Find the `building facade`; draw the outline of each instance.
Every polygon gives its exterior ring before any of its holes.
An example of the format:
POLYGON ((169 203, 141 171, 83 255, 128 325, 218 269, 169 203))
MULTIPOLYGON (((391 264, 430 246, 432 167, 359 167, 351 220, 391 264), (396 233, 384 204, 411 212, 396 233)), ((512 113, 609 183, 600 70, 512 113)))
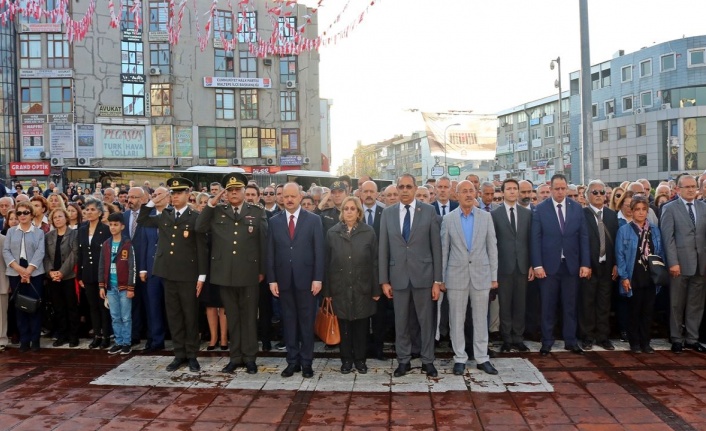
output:
MULTIPOLYGON (((289 43, 304 22, 313 21, 304 27, 304 37, 316 38, 318 32, 315 17, 305 6, 296 6, 294 14, 271 19, 264 1, 250 2, 255 9, 246 13, 231 9, 231 2, 219 1, 211 36, 204 50, 200 51, 195 12, 187 9, 178 45, 169 45, 167 27, 169 2, 162 1, 143 1, 141 10, 142 28, 136 28, 132 0, 124 1, 120 29, 110 28, 110 17, 104 6, 97 9, 92 27, 84 41, 68 44, 61 24, 20 17, 17 23, 16 47, 19 70, 17 84, 20 143, 12 150, 1 141, 0 148, 8 160, 51 160, 53 172, 62 166, 141 167, 185 167, 197 165, 240 166, 251 172, 273 173, 281 169, 321 169, 322 165, 322 103, 319 96, 319 54, 315 50, 301 55, 257 57, 249 51, 249 43, 269 39, 274 30, 278 32, 282 44, 289 43), (231 51, 223 39, 237 41, 231 51)), ((74 18, 85 14, 90 2, 72 2, 74 18)), ((13 36, 4 34, 13 26, 0 27, 0 39, 13 36)))

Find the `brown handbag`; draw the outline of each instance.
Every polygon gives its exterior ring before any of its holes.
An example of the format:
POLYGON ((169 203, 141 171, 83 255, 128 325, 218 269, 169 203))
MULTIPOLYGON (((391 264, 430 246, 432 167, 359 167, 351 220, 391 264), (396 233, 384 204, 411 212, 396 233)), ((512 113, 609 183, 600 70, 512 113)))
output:
POLYGON ((337 318, 333 311, 332 302, 332 298, 328 297, 323 299, 322 303, 317 313, 315 321, 315 333, 326 345, 336 345, 340 343, 340 332, 337 318))

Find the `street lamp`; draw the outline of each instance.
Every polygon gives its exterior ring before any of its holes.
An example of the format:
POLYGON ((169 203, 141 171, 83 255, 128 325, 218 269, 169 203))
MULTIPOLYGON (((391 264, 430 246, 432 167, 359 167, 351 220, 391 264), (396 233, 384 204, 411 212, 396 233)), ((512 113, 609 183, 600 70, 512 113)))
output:
POLYGON ((444 167, 446 175, 448 175, 447 154, 447 132, 450 127, 458 126, 462 126, 461 125, 460 123, 455 123, 447 126, 444 130, 444 167))
MULTIPOLYGON (((564 169, 563 158, 564 149, 563 148, 563 134, 562 101, 561 71, 561 67, 560 56, 555 59, 551 60, 550 65, 550 70, 553 70, 556 62, 558 73, 558 78, 555 82, 555 88, 558 88, 559 93, 558 98, 558 120, 559 154, 562 154, 561 161, 561 167, 562 173, 564 169)), ((556 163, 555 165, 555 172, 556 170, 556 163)))

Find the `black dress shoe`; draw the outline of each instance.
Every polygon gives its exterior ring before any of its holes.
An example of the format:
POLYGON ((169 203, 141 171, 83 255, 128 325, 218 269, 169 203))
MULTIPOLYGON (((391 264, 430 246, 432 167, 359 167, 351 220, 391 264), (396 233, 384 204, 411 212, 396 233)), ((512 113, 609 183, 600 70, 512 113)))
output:
POLYGON ((394 370, 393 376, 396 377, 400 377, 405 376, 407 372, 411 371, 411 366, 409 363, 403 364, 405 363, 400 363, 395 371, 394 370))
POLYGON ((644 353, 650 354, 654 354, 655 352, 655 350, 649 345, 647 345, 642 348, 642 349, 644 353))
POLYGON ((281 376, 287 378, 293 376, 294 373, 299 372, 301 371, 301 367, 298 365, 292 364, 288 364, 286 368, 281 372, 281 376))
POLYGON ((453 367, 453 374, 459 376, 463 375, 465 371, 465 364, 461 363, 455 363, 453 367))
POLYGON ((520 352, 528 352, 530 349, 522 342, 518 343, 513 344, 513 348, 514 348, 520 352))
POLYGON ((53 342, 52 346, 55 347, 60 347, 64 345, 68 342, 68 340, 64 338, 60 338, 53 342))
POLYGON ((28 352, 30 349, 30 344, 28 343, 20 343, 19 351, 22 353, 28 352))
POLYGON ((584 355, 584 351, 577 345, 572 345, 574 346, 565 346, 565 350, 569 351, 576 354, 583 355, 584 355))
POLYGON ((366 374, 368 370, 366 363, 363 361, 355 361, 355 367, 359 374, 366 374))
POLYGON ((220 345, 220 350, 223 351, 227 351, 229 348, 227 344, 224 346, 225 345, 220 345))
POLYGON ((216 345, 211 345, 207 346, 207 351, 212 351, 216 349, 216 345))
POLYGON ((426 373, 427 377, 436 377, 438 376, 438 372, 432 362, 428 364, 422 364, 422 371, 426 373))
POLYGON ((188 363, 189 371, 192 372, 199 372, 201 369, 200 365, 196 358, 190 358, 188 359, 188 363))
POLYGON ((629 339, 628 335, 626 331, 621 331, 620 334, 620 341, 623 342, 628 342, 629 340, 629 339))
POLYGON ((497 369, 495 369, 489 361, 479 364, 476 365, 477 369, 481 370, 488 374, 495 375, 499 374, 498 373, 497 369))
POLYGON ((346 361, 344 362, 343 362, 341 367, 340 370, 342 374, 348 374, 352 371, 353 365, 351 362, 346 361))
POLYGON ((100 348, 102 349, 106 349, 110 347, 111 344, 110 339, 111 338, 106 337, 104 338, 103 338, 100 344, 100 348))
POLYGON ((242 364, 234 362, 235 361, 229 361, 227 365, 221 370, 222 373, 233 374, 238 367, 243 365, 242 364))
POLYGON ((262 351, 264 352, 268 352, 272 350, 272 346, 270 341, 263 341, 262 344, 262 351))
POLYGON ((78 340, 73 340, 69 341, 69 347, 74 348, 74 347, 78 347, 79 343, 78 340))
POLYGON ((593 349, 593 341, 591 340, 585 340, 582 342, 582 346, 583 350, 587 350, 589 351, 593 349))
POLYGON ((697 352, 702 353, 706 352, 706 348, 702 345, 700 343, 696 342, 696 343, 685 344, 684 347, 690 349, 691 349, 697 352))
POLYGON ((616 349, 615 348, 613 344, 610 340, 606 339, 598 343, 599 346, 606 350, 612 351, 616 349))
POLYGON ((164 350, 164 344, 153 344, 141 351, 142 354, 151 354, 156 353, 162 350, 164 350))
POLYGON ((134 346, 139 345, 141 341, 138 339, 132 339, 131 342, 131 347, 134 346))
POLYGON ((186 358, 176 358, 166 367, 166 371, 171 372, 178 370, 180 368, 188 362, 186 358))
POLYGON ((312 378, 314 374, 313 370, 311 366, 302 366, 302 377, 305 378, 312 378))
POLYGON ((100 337, 95 337, 91 343, 88 345, 89 349, 95 349, 100 347, 102 342, 102 338, 100 337))
POLYGON ((540 349, 540 354, 543 356, 548 356, 551 350, 551 347, 542 346, 540 349))
POLYGON ((257 374, 258 370, 256 363, 253 361, 248 361, 245 365, 246 370, 247 374, 257 374))
POLYGON ((683 351, 683 347, 682 343, 672 343, 671 350, 673 353, 678 354, 682 353, 683 351))
POLYGON ((40 349, 40 342, 38 341, 33 341, 31 344, 31 350, 34 352, 38 352, 40 349))
POLYGON ((633 353, 637 354, 642 353, 642 350, 640 346, 634 345, 635 346, 630 346, 630 351, 633 353))
POLYGON ((509 343, 503 343, 500 350, 502 354, 503 353, 507 353, 511 352, 512 348, 512 345, 509 343))

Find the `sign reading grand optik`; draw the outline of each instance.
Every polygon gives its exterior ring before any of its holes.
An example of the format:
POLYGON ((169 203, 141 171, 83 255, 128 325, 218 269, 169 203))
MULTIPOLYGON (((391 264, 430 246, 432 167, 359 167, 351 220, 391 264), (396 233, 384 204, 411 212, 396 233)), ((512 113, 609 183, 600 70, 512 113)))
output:
POLYGON ((107 126, 103 125, 102 130, 103 157, 108 158, 145 158, 145 130, 144 126, 107 126))
POLYGON ((231 77, 220 77, 206 76, 204 79, 204 87, 207 88, 271 88, 271 78, 253 78, 231 77))

